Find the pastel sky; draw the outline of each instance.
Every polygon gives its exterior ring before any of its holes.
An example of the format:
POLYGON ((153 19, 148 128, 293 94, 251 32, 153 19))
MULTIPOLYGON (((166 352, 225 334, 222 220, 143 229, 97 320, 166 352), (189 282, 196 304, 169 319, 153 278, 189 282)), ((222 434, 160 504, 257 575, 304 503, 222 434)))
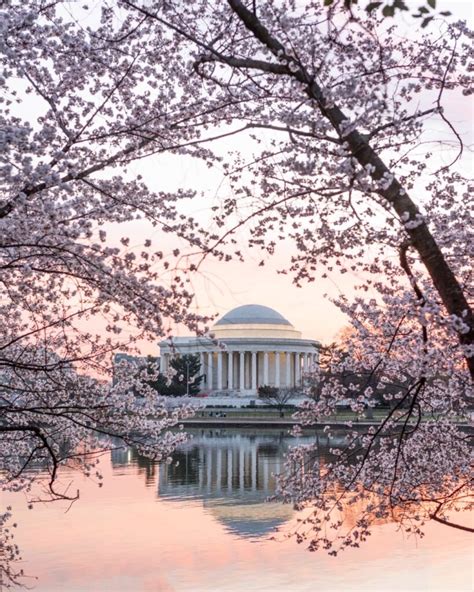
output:
MULTIPOLYGON (((295 286, 290 275, 278 275, 277 270, 284 267, 294 245, 289 243, 280 246, 280 251, 261 268, 258 264, 262 257, 260 251, 243 249, 246 259, 245 263, 231 262, 222 263, 211 258, 205 261, 198 273, 192 279, 192 286, 196 295, 195 304, 197 312, 208 315, 221 315, 236 306, 252 303, 267 305, 279 311, 298 329, 302 331, 305 338, 313 338, 325 343, 332 342, 341 328, 348 324, 344 316, 329 299, 342 293, 350 296, 360 279, 356 274, 339 275, 332 272, 326 280, 320 279, 301 288, 295 286)), ((202 163, 188 157, 165 155, 133 163, 130 168, 131 174, 142 174, 152 189, 172 191, 179 186, 192 188, 203 195, 189 203, 189 210, 183 210, 195 214, 203 223, 210 218, 210 208, 215 202, 216 196, 226 192, 223 172, 217 168, 210 169, 202 163)), ((146 222, 138 222, 112 229, 112 241, 124 235, 130 236, 137 249, 141 247, 145 238, 152 238, 155 249, 169 252, 179 244, 168 235, 164 235, 146 222)), ((446 98, 446 113, 461 131, 467 146, 472 142, 472 102, 458 93, 450 93, 446 98)), ((472 20, 472 6, 470 0, 459 0, 455 2, 438 2, 439 10, 448 9, 457 17, 472 20)), ((245 138, 235 136, 220 142, 218 149, 223 152, 237 149, 246 150, 250 155, 251 149, 245 138)), ((472 170, 472 157, 468 149, 460 165, 465 174, 472 170)), ((441 148, 431 161, 432 166, 446 162, 447 155, 441 148)), ((402 15, 410 35, 414 29, 414 18, 402 15)), ((156 353, 156 346, 152 344, 142 346, 143 353, 156 353)), ((437 123, 429 133, 440 132, 443 137, 447 137, 447 130, 440 130, 437 123)), ((186 328, 174 327, 173 332, 177 335, 188 334, 186 328)), ((408 2, 415 10, 420 2, 408 2)))

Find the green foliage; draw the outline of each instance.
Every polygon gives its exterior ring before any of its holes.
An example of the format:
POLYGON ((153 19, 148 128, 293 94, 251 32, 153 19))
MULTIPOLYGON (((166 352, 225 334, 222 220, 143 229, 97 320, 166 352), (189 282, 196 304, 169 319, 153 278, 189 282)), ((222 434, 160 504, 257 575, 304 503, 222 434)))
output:
POLYGON ((185 355, 171 359, 170 366, 175 372, 170 382, 166 376, 160 374, 156 380, 149 383, 160 395, 167 396, 183 396, 187 394, 191 396, 196 396, 200 391, 200 386, 203 376, 201 372, 200 360, 198 355, 185 355))

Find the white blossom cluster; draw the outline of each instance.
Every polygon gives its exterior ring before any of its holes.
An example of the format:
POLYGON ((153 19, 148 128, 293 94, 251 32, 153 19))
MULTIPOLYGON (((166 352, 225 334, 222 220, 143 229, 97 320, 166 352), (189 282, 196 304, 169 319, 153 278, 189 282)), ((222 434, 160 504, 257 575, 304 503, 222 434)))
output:
POLYGON ((350 401, 350 408, 362 419, 383 403, 387 417, 361 431, 351 430, 345 450, 333 449, 333 462, 322 464, 317 445, 292 450, 285 475, 281 477, 281 496, 309 514, 293 533, 312 550, 323 548, 332 553, 365 540, 376 521, 396 520, 408 532, 422 533, 423 522, 432 518, 448 525, 457 510, 470 506, 469 453, 463 425, 469 420, 474 322, 468 299, 472 271, 468 246, 472 244, 468 181, 461 173, 463 138, 442 107, 447 91, 466 91, 473 81, 468 64, 470 35, 463 24, 441 24, 443 34, 408 40, 374 16, 352 16, 326 10, 322 3, 260 2, 255 15, 243 1, 231 0, 223 6, 213 2, 199 1, 190 17, 196 24, 172 22, 183 36, 190 35, 201 51, 195 72, 201 98, 209 94, 231 102, 228 122, 252 135, 253 155, 237 153, 223 161, 231 197, 216 206, 215 224, 222 229, 215 246, 241 259, 244 222, 248 233, 248 245, 262 251, 261 265, 292 238, 295 246, 282 273, 291 273, 297 284, 350 274, 359 278, 358 296, 351 301, 341 296, 336 303, 353 325, 353 333, 340 344, 340 356, 332 361, 328 374, 313 376, 312 397, 297 414, 304 426, 333 417, 340 403, 350 401), (452 134, 450 144, 442 132, 433 138, 433 125, 452 134), (231 242, 238 228, 240 241, 231 242))
POLYGON ((449 522, 449 512, 466 499, 467 444, 460 423, 467 418, 474 324, 468 297, 472 271, 469 258, 472 235, 469 182, 463 175, 464 139, 442 109, 448 92, 469 93, 473 82, 468 60, 471 36, 464 23, 440 23, 442 34, 406 39, 375 14, 329 10, 318 0, 305 2, 261 0, 255 15, 241 0, 180 2, 101 1, 93 11, 85 5, 29 0, 1 9, 0 62, 0 340, 0 425, 4 486, 19 489, 30 487, 25 469, 33 462, 43 463, 53 495, 62 493, 55 484, 57 466, 74 461, 82 471, 93 475, 93 451, 101 447, 100 437, 112 434, 136 443, 146 454, 166 456, 180 438, 163 432, 190 410, 167 410, 136 376, 106 387, 111 353, 134 337, 156 338, 166 334, 169 320, 203 332, 205 320, 191 311, 193 296, 189 275, 204 257, 243 260, 247 245, 261 251, 261 265, 282 250, 288 259, 281 272, 291 274, 297 285, 347 274, 360 279, 357 297, 336 302, 354 327, 354 335, 344 343, 345 355, 332 362, 331 379, 318 386, 319 398, 301 409, 304 424, 332 414, 341 400, 351 398, 353 411, 365 414, 382 388, 391 411, 387 420, 349 437, 346 451, 335 453, 330 467, 308 462, 314 450, 294 450, 289 460, 290 473, 282 480, 282 495, 298 505, 316 508, 306 524, 311 549, 361 544, 375 520, 394 520, 418 533, 427 518, 449 522), (185 207, 196 193, 193 186, 170 192, 153 187, 133 171, 134 161, 165 153, 198 158, 224 176, 208 224, 191 217, 185 207), (143 218, 190 246, 190 253, 145 241, 137 247, 127 235, 113 242, 109 229, 143 218), (370 375, 372 383, 361 389, 356 380, 339 381, 337 376, 370 375), (241 136, 246 140, 223 150, 218 140, 241 136), (345 535, 344 513, 352 511, 356 519, 345 535), (129 393, 144 387, 142 407, 129 393), (331 507, 342 516, 336 519, 328 513, 331 507), (329 524, 336 538, 325 536, 329 524))

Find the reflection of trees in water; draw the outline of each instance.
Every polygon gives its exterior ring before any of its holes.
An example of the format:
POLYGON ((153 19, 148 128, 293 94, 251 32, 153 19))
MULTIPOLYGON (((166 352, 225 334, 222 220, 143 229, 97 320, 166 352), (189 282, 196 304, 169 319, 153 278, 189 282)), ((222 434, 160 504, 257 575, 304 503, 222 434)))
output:
POLYGON ((116 469, 130 465, 136 466, 138 470, 139 475, 145 474, 146 485, 149 486, 153 485, 156 477, 156 467, 157 463, 149 458, 141 455, 134 448, 128 447, 122 447, 111 450, 111 460, 113 468, 116 469))
MULTIPOLYGON (((331 459, 330 446, 337 447, 344 443, 344 434, 340 433, 333 436, 331 441, 325 434, 305 435, 297 439, 292 437, 285 431, 270 430, 258 433, 218 428, 191 430, 191 438, 188 443, 172 454, 172 462, 159 464, 160 478, 160 495, 167 495, 167 492, 180 486, 206 491, 226 489, 228 493, 250 490, 255 492, 259 491, 266 495, 272 495, 276 488, 275 475, 282 471, 284 458, 289 449, 297 444, 314 444, 316 440, 319 446, 312 453, 315 462, 324 462, 331 459)), ((112 465, 116 471, 121 467, 132 465, 137 467, 139 475, 145 473, 147 486, 154 482, 157 472, 157 463, 137 453, 135 449, 122 447, 112 450, 111 455, 112 465)))
POLYGON ((274 458, 279 455, 280 455, 280 451, 281 445, 273 442, 258 443, 258 455, 263 457, 274 458))
POLYGON ((173 483, 180 484, 194 484, 198 483, 199 477, 199 470, 200 456, 198 447, 193 447, 184 451, 176 451, 173 455, 171 464, 166 466, 166 469, 170 479, 173 483))

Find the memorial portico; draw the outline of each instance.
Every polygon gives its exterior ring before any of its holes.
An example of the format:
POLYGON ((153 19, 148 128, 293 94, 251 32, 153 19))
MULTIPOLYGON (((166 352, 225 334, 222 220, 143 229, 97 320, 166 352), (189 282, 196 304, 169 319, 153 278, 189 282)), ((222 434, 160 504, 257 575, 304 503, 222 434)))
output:
POLYGON ((259 305, 244 305, 232 310, 217 321, 212 330, 212 337, 181 337, 160 343, 160 367, 162 372, 166 372, 171 357, 189 354, 200 355, 201 371, 205 378, 201 384, 202 391, 208 393, 253 395, 257 393, 258 387, 265 385, 292 389, 301 387, 304 375, 316 369, 318 365, 319 342, 300 338, 301 334, 278 312, 268 307, 259 305))

